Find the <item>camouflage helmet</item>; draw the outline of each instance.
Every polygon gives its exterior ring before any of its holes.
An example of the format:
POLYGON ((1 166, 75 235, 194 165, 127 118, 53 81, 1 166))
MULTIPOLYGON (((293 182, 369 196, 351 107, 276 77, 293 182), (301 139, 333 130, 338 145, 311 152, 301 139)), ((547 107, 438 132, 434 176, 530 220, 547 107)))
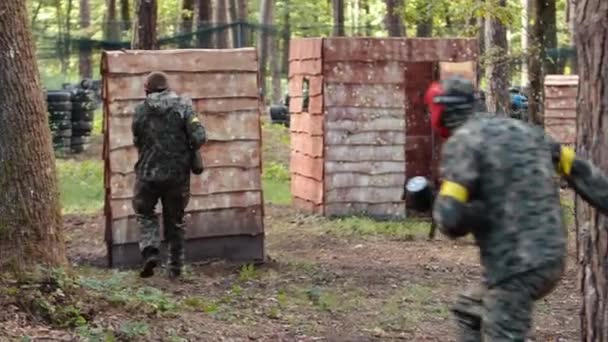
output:
POLYGON ((169 88, 168 82, 168 78, 166 74, 162 72, 157 71, 155 72, 151 72, 146 78, 144 86, 146 91, 151 92, 155 92, 162 91, 169 88))

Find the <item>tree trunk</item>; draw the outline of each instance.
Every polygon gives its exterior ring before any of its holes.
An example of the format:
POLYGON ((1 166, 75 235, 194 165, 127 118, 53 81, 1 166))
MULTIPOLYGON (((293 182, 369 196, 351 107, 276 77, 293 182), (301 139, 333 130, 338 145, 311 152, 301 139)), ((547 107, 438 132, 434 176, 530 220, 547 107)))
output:
MULTIPOLYGON (((544 28, 543 46, 548 50, 555 50, 558 46, 557 37, 556 14, 556 0, 543 0, 538 3, 543 5, 540 10, 541 22, 544 28)), ((545 74, 558 74, 558 61, 554 59, 552 60, 545 58, 543 63, 545 74)))
POLYGON ((528 87, 529 83, 528 78, 528 65, 527 61, 528 51, 528 41, 529 23, 529 19, 530 7, 529 5, 531 0, 521 0, 521 5, 523 9, 524 13, 521 20, 522 26, 521 40, 522 46, 522 51, 524 58, 522 58, 521 73, 521 87, 528 87))
POLYGON ((0 22, 0 51, 5 52, 0 54, 0 137, 0 208, 0 271, 12 271, 18 273, 34 269, 38 265, 49 267, 63 266, 67 263, 63 233, 63 227, 54 159, 49 126, 34 49, 34 44, 28 25, 28 15, 25 1, 0 1, 0 12, 3 18, 0 22))
MULTIPOLYGON (((608 58, 608 27, 605 22, 608 17, 608 3, 604 0, 586 0, 584 7, 580 2, 576 9, 575 23, 576 27, 575 43, 578 56, 579 86, 577 104, 577 154, 584 158, 590 158, 601 170, 608 171, 608 155, 605 151, 608 147, 608 137, 605 126, 608 121, 608 58)), ((606 256, 608 252, 608 218, 599 214, 577 196, 575 203, 577 234, 577 243, 579 254, 579 275, 582 293, 581 326, 581 342, 608 342, 608 260, 606 256)))
MULTIPOLYGON (((227 17, 226 0, 214 0, 213 13, 213 21, 216 25, 220 25, 222 26, 227 24, 227 17)), ((228 33, 227 35, 228 30, 224 28, 219 31, 215 31, 214 38, 214 47, 220 49, 224 49, 229 47, 228 38, 229 40, 228 33)))
POLYGON ((136 19, 133 31, 132 49, 151 50, 158 49, 156 28, 157 22, 157 4, 156 0, 137 0, 136 11, 136 19))
POLYGON ((544 26, 541 21, 542 16, 540 12, 543 7, 542 3, 546 0, 532 0, 530 3, 530 10, 532 22, 528 44, 528 61, 529 83, 530 87, 528 99, 528 116, 536 125, 543 125, 542 109, 543 77, 542 62, 545 58, 544 39, 544 26))
POLYGON ((69 72, 69 68, 71 52, 71 15, 73 7, 73 0, 67 0, 67 6, 65 18, 65 27, 66 29, 64 39, 64 43, 63 45, 64 49, 65 63, 62 64, 62 74, 66 76, 69 72))
POLYGON ((231 42, 232 40, 231 46, 234 48, 238 48, 242 47, 240 41, 239 26, 235 24, 238 22, 237 4, 236 0, 227 0, 228 4, 228 14, 229 22, 233 25, 235 25, 231 27, 231 42))
MULTIPOLYGON (((481 17, 477 17, 478 37, 477 37, 479 45, 479 56, 484 56, 486 51, 485 38, 485 18, 481 17)), ((479 58, 477 64, 478 69, 477 78, 477 84, 480 85, 482 75, 485 75, 485 66, 479 58)))
POLYGON ((417 25, 416 30, 416 36, 419 37, 432 37, 433 25, 432 18, 428 19, 425 19, 417 25))
POLYGON ((332 0, 332 5, 333 25, 332 36, 345 36, 344 19, 344 0, 332 0))
POLYGON ((365 35, 368 36, 368 37, 372 35, 372 29, 369 17, 371 13, 370 10, 369 0, 360 0, 362 1, 362 5, 365 15, 365 35))
MULTIPOLYGON (((198 0, 198 19, 197 28, 199 31, 208 28, 210 25, 212 9, 211 6, 211 0, 198 0)), ((212 36, 207 32, 199 32, 197 36, 198 44, 198 48, 210 48, 212 45, 210 37, 212 36)))
MULTIPOLYGON (((187 35, 192 33, 193 18, 194 12, 194 0, 183 0, 182 4, 181 21, 180 33, 183 35, 187 35)), ((179 46, 181 48, 185 48, 190 47, 191 40, 181 39, 179 46)))
MULTIPOLYGON (((259 64, 260 76, 261 84, 260 85, 262 96, 265 97, 266 89, 266 70, 268 51, 268 35, 265 30, 262 30, 259 41, 259 45, 258 49, 260 52, 259 64)), ((261 0, 260 21, 262 25, 266 26, 271 24, 273 0, 261 0)))
POLYGON ((406 32, 400 15, 399 16, 400 11, 403 7, 403 0, 385 0, 386 8, 386 17, 385 22, 387 26, 388 34, 391 37, 400 37, 405 36, 406 32))
MULTIPOLYGON (((268 38, 269 42, 268 53, 270 57, 271 72, 272 78, 272 103, 279 103, 281 96, 281 61, 278 48, 278 36, 273 35, 268 38)), ((274 23, 274 13, 275 9, 271 5, 270 12, 270 24, 274 23)))
MULTIPOLYGON (((568 21, 568 25, 569 31, 571 38, 571 46, 574 47, 574 43, 576 39, 575 34, 575 28, 574 24, 576 16, 576 0, 567 0, 567 11, 566 16, 568 21)), ((577 64, 576 53, 570 60, 569 66, 570 64, 572 74, 577 74, 577 64)))
MULTIPOLYGON (((241 46, 250 46, 247 38, 247 26, 244 24, 248 22, 249 13, 248 6, 248 0, 238 0, 237 13, 239 24, 238 30, 239 34, 239 39, 241 46)), ((286 0, 287 4, 288 0, 286 0)))
POLYGON ((122 28, 123 32, 128 32, 131 28, 131 20, 130 7, 129 0, 121 0, 120 4, 121 6, 121 14, 122 28))
MULTIPOLYGON (((485 25, 485 55, 487 59, 486 68, 486 76, 489 82, 488 91, 486 95, 486 102, 488 111, 499 114, 504 114, 508 113, 510 106, 510 99, 508 90, 509 84, 509 66, 507 57, 508 51, 506 29, 504 25, 497 18, 487 17, 485 25)), ((506 6, 506 0, 500 0, 500 6, 506 6)))
POLYGON ((116 8, 116 0, 107 0, 107 14, 105 26, 105 35, 107 40, 114 41, 120 41, 120 25, 118 25, 117 15, 116 8))
POLYGON ((283 59, 282 60, 282 73, 288 77, 289 69, 289 58, 290 44, 291 30, 290 19, 289 0, 285 0, 284 15, 283 43, 282 52, 283 59))
MULTIPOLYGON (((80 46, 79 51, 79 73, 81 78, 92 78, 92 59, 90 46, 86 45, 87 46, 80 46)), ((87 31, 90 27, 90 7, 89 0, 80 0, 80 26, 82 34, 81 35, 86 37, 90 37, 90 33, 87 31)))

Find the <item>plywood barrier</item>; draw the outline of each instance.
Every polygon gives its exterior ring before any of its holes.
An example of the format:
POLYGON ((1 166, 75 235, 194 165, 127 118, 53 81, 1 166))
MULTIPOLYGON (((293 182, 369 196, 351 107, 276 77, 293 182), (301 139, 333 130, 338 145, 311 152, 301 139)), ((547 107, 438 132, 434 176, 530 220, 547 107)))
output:
MULTIPOLYGON (((201 149, 205 170, 201 176, 192 175, 190 200, 186 212, 187 229, 186 260, 195 261, 210 257, 238 260, 258 260, 264 258, 263 196, 261 182, 261 141, 260 102, 258 88, 258 63, 255 49, 246 49, 206 50, 118 51, 102 53, 102 68, 104 108, 104 139, 106 240, 108 248, 108 262, 111 267, 134 266, 141 261, 138 248, 139 232, 132 207, 133 187, 135 179, 134 166, 137 159, 137 152, 133 145, 131 124, 135 106, 145 98, 143 86, 146 75, 153 70, 166 72, 172 87, 178 94, 190 97, 201 121, 207 129, 209 142, 201 149)), ((162 212, 159 204, 156 212, 162 212)))

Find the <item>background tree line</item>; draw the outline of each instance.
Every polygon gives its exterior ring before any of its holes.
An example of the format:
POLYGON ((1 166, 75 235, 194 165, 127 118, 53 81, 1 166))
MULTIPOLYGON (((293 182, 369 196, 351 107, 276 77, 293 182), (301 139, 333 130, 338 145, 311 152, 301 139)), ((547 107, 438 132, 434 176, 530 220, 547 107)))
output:
POLYGON ((98 62, 100 48, 185 48, 189 47, 220 48, 255 46, 259 47, 261 72, 267 81, 262 87, 272 86, 268 98, 275 102, 279 101, 287 81, 289 41, 293 37, 344 36, 478 37, 483 54, 480 67, 481 85, 487 92, 488 110, 501 112, 508 107, 508 85, 530 85, 530 105, 533 117, 540 123, 537 104, 541 97, 543 74, 571 73, 576 71, 572 42, 572 22, 571 0, 318 0, 303 1, 283 0, 27 0, 42 73, 43 83, 49 87, 59 87, 62 82, 74 82, 83 77, 98 77, 98 62))

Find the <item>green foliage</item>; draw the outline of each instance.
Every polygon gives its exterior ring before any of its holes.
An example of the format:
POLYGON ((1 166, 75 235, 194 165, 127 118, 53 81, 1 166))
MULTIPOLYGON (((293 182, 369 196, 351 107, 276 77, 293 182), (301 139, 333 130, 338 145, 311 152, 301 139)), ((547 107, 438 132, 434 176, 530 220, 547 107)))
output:
POLYGON ((87 325, 76 328, 76 332, 84 341, 89 342, 113 342, 117 341, 117 340, 114 334, 111 330, 105 329, 101 327, 91 327, 87 325))
POLYGON ((121 324, 120 333, 129 339, 132 339, 139 336, 145 336, 149 334, 149 325, 143 322, 135 322, 127 321, 121 324))
POLYGON ((274 162, 270 162, 265 165, 264 169, 263 174, 264 179, 279 181, 283 181, 285 182, 289 181, 290 177, 289 171, 286 166, 280 163, 274 162))
POLYGON ((61 200, 64 213, 89 213, 99 211, 103 206, 104 189, 103 188, 103 162, 98 160, 74 161, 76 160, 57 160, 56 163, 60 189, 61 200))

